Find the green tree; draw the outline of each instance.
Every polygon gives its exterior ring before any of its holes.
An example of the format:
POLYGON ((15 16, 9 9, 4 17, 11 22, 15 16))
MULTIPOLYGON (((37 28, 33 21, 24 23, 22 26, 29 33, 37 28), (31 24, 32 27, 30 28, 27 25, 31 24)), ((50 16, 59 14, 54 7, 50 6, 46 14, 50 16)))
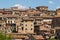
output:
POLYGON ((50 38, 50 40, 55 40, 55 38, 50 38))
POLYGON ((0 40, 12 40, 10 35, 6 35, 5 33, 0 32, 0 40))

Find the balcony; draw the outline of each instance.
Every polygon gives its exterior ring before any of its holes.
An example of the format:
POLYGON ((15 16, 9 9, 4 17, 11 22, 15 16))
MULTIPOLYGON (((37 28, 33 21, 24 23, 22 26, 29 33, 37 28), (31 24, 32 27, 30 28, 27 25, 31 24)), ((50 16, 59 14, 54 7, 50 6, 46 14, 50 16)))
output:
POLYGON ((37 26, 43 25, 43 22, 38 21, 40 22, 35 22, 34 25, 37 26))
POLYGON ((17 22, 9 21, 8 20, 7 24, 15 24, 17 22))
POLYGON ((0 24, 3 24, 4 23, 1 19, 0 22, 0 24))
POLYGON ((47 24, 52 24, 52 22, 50 21, 46 21, 48 22, 43 22, 47 24))
POLYGON ((9 22, 9 23, 6 24, 13 24, 9 22))
POLYGON ((0 22, 1 23, 2 23, 1 19, 0 22))
POLYGON ((50 31, 50 29, 43 26, 40 26, 40 30, 43 30, 50 31))

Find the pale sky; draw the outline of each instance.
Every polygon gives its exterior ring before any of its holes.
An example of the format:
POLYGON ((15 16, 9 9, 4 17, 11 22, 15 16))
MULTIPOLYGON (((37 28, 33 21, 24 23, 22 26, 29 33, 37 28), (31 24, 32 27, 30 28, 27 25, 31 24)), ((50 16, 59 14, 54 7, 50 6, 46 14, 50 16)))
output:
POLYGON ((17 5, 21 7, 26 7, 26 8, 30 7, 34 8, 38 6, 48 6, 50 10, 51 8, 52 10, 58 8, 60 8, 60 0, 0 0, 0 8, 9 8, 13 6, 17 5))

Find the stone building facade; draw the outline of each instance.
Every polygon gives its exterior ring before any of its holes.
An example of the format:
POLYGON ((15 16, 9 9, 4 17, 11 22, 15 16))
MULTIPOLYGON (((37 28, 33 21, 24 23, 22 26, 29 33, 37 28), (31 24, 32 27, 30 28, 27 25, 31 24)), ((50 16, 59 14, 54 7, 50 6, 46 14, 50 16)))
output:
MULTIPOLYGON (((11 36, 14 40, 15 39, 27 40, 31 39, 31 37, 35 39, 36 40, 43 40, 47 39, 48 40, 50 36, 55 36, 55 35, 58 29, 59 30, 60 30, 60 20, 59 22, 60 16, 60 9, 52 10, 48 10, 48 7, 46 6, 40 6, 36 7, 34 10, 34 8, 30 8, 25 10, 21 10, 17 8, 19 7, 12 7, 8 9, 7 8, 5 9, 0 9, 0 30, 4 32, 2 33, 4 33, 8 34, 6 35, 11 34, 11 36), (40 37, 41 37, 41 38, 40 39, 40 37)), ((58 33, 60 34, 59 32, 58 33)))

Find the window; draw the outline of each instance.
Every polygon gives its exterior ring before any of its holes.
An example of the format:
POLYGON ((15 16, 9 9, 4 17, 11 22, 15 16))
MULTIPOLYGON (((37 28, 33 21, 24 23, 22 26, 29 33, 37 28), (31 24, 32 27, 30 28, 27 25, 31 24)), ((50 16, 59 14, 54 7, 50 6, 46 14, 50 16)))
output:
POLYGON ((12 24, 12 21, 11 22, 12 24))
POLYGON ((1 24, 0 27, 2 26, 1 24))
POLYGON ((32 27, 31 30, 33 29, 32 27))
POLYGON ((16 28, 16 24, 11 25, 13 26, 13 31, 11 32, 16 33, 17 32, 16 28))
POLYGON ((32 27, 32 24, 31 25, 32 27))
POLYGON ((9 21, 8 22, 9 24, 9 21))
POLYGON ((52 29, 51 34, 54 34, 54 30, 53 31, 52 29))
POLYGON ((13 18, 8 18, 9 20, 13 18))
POLYGON ((24 25, 27 26, 27 25, 28 24, 24 25))
POLYGON ((25 22, 27 22, 26 20, 25 22))
POLYGON ((19 13, 15 12, 16 15, 19 15, 19 13))
POLYGON ((0 18, 1 21, 3 19, 1 18, 0 18))
POLYGON ((14 22, 15 24, 15 21, 14 22))
POLYGON ((27 29, 28 28, 24 29, 27 30, 27 29))
POLYGON ((21 22, 20 25, 21 27, 21 22))
POLYGON ((9 32, 10 32, 10 29, 6 30, 9 32))
POLYGON ((23 23, 20 24, 23 26, 23 23))
POLYGON ((22 26, 22 31, 24 29, 22 26))
POLYGON ((55 13, 52 14, 55 15, 55 13))
POLYGON ((32 20, 31 22, 33 22, 32 20))

